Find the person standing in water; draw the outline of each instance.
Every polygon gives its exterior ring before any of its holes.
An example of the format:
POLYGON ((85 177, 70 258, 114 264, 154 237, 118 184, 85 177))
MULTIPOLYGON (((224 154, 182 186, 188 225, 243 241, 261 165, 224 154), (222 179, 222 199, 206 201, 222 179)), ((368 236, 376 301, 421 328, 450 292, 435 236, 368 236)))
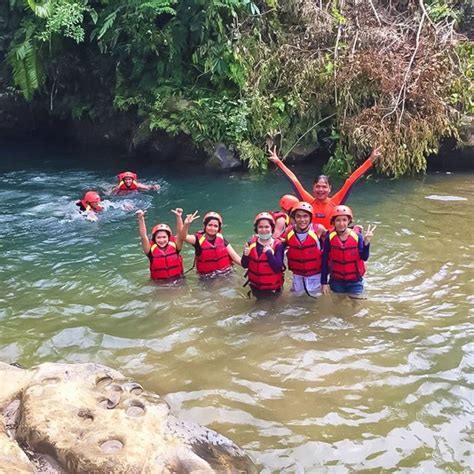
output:
POLYGON ((369 226, 363 236, 349 227, 353 218, 352 210, 347 206, 342 205, 336 207, 331 220, 334 230, 326 237, 323 248, 321 279, 321 287, 323 295, 328 295, 331 289, 334 293, 346 294, 355 299, 361 299, 364 288, 363 283, 363 277, 365 273, 365 266, 364 262, 368 260, 370 243, 376 226, 369 226), (329 275, 329 285, 326 283, 329 275))
POLYGON ((211 211, 205 214, 203 221, 203 229, 193 234, 188 233, 190 224, 194 221, 199 218, 197 210, 192 214, 188 214, 183 223, 181 215, 177 215, 180 221, 177 221, 178 229, 182 240, 193 246, 195 250, 195 261, 197 273, 204 278, 212 278, 230 273, 232 268, 232 263, 241 264, 241 258, 221 233, 223 222, 222 217, 217 212, 211 211))
POLYGON ((242 266, 248 269, 247 273, 248 281, 252 294, 258 299, 270 299, 279 296, 282 291, 284 280, 284 267, 283 263, 284 255, 284 246, 280 239, 275 239, 272 235, 275 229, 275 222, 273 216, 267 212, 262 212, 257 214, 254 220, 254 229, 255 235, 245 244, 242 259, 242 266))
MULTIPOLYGON (((179 235, 174 236, 169 225, 162 223, 155 225, 152 230, 152 235, 151 239, 148 238, 145 220, 145 212, 139 209, 136 213, 138 221, 138 227, 143 251, 150 261, 150 278, 154 280, 167 281, 177 280, 183 277, 184 270, 183 265, 183 260, 180 253, 182 245, 182 241, 179 235)), ((177 210, 172 210, 177 215, 177 210)))
POLYGON ((271 214, 275 221, 275 228, 273 234, 273 238, 282 238, 287 228, 290 224, 290 218, 291 212, 293 207, 299 203, 299 199, 295 196, 287 194, 282 196, 279 201, 280 211, 272 211, 271 214))
POLYGON ((291 291, 297 296, 301 296, 305 294, 314 298, 320 295, 321 291, 321 270, 322 244, 320 238, 325 227, 312 223, 313 211, 311 204, 301 201, 292 209, 292 217, 294 221, 294 225, 290 226, 284 237, 283 242, 287 249, 287 254, 288 268, 293 274, 292 286, 291 291))
POLYGON ((133 191, 138 191, 159 190, 161 186, 157 184, 153 185, 146 185, 138 182, 137 174, 129 171, 125 171, 117 175, 118 180, 118 184, 112 189, 112 193, 123 193, 133 191))
POLYGON ((278 157, 276 151, 276 146, 270 150, 270 155, 268 159, 280 168, 290 180, 301 200, 311 204, 314 210, 313 219, 313 223, 321 224, 329 230, 331 216, 337 206, 345 203, 353 186, 367 170, 371 168, 374 163, 381 155, 381 147, 377 147, 373 149, 368 159, 347 178, 340 190, 335 193, 332 197, 328 197, 331 191, 331 182, 328 176, 322 174, 316 178, 313 183, 312 194, 305 189, 294 174, 278 157))

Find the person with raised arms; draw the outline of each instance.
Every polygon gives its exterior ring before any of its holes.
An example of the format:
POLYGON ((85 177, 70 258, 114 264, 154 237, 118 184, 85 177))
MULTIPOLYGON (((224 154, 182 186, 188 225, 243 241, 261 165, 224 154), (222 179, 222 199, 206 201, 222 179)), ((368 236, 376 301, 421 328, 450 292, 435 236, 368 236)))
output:
POLYGON ((353 186, 367 170, 371 168, 374 163, 381 155, 381 147, 377 147, 373 149, 368 159, 347 178, 340 190, 336 192, 333 196, 329 197, 331 190, 331 182, 329 177, 325 175, 321 175, 316 178, 313 183, 312 194, 305 189, 295 175, 278 157, 276 151, 276 146, 270 150, 269 160, 277 165, 285 174, 290 180, 301 200, 310 203, 313 207, 314 212, 313 217, 313 223, 321 224, 329 230, 330 224, 331 216, 337 206, 345 203, 353 186))
MULTIPOLYGON (((182 240, 179 234, 174 237, 170 225, 163 223, 159 223, 152 228, 152 232, 151 239, 148 238, 145 220, 145 212, 139 209, 136 213, 138 221, 138 227, 143 251, 148 258, 150 263, 150 278, 154 280, 167 281, 173 281, 181 279, 184 273, 183 264, 183 260, 180 254, 182 246, 182 240)), ((172 210, 176 215, 177 221, 179 209, 172 210)))
POLYGON ((187 214, 183 223, 181 214, 177 215, 179 217, 178 230, 181 236, 182 240, 193 246, 195 251, 195 262, 197 273, 204 278, 212 278, 230 273, 232 269, 232 263, 241 265, 241 258, 221 233, 223 222, 222 217, 217 212, 211 211, 205 214, 203 220, 203 229, 193 234, 188 234, 190 224, 200 217, 197 210, 192 214, 187 214))

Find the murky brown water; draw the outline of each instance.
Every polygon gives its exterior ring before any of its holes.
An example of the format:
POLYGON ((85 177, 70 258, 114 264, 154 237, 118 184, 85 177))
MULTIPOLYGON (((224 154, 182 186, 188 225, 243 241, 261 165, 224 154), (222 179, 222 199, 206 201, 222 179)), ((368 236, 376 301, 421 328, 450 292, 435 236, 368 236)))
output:
MULTIPOLYGON (((314 300, 293 298, 287 289, 279 301, 258 303, 246 298, 241 268, 231 278, 203 285, 191 271, 183 288, 158 287, 148 280, 147 261, 141 252, 133 214, 111 209, 97 225, 75 219, 73 201, 90 184, 98 188, 112 182, 115 170, 53 164, 45 157, 36 162, 20 161, 17 169, 3 164, 1 251, 0 360, 29 366, 48 361, 81 362, 92 361, 109 365, 163 395, 178 416, 210 427, 230 437, 248 451, 263 472, 467 472, 474 469, 472 441, 474 348, 472 322, 474 189, 471 174, 433 174, 416 180, 359 182, 349 201, 361 223, 378 223, 366 279, 367 301, 357 302, 331 297, 314 300)), ((275 172, 263 177, 201 175, 140 169, 152 181, 161 178, 163 193, 136 196, 131 202, 148 210, 149 225, 163 219, 171 221, 170 206, 221 210, 227 223, 223 232, 238 251, 251 231, 250 223, 256 211, 275 207, 279 195, 291 190, 282 176, 275 172)), ((300 170, 308 184, 314 171, 300 170)), ((187 268, 192 265, 192 251, 186 250, 187 268)))

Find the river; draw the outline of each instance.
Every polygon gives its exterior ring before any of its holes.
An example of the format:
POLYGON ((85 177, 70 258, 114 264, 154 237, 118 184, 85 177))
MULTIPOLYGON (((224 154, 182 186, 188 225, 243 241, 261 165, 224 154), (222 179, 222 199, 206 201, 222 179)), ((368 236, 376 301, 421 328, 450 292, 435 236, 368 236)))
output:
MULTIPOLYGON (((333 296, 318 299, 294 298, 289 291, 289 274, 283 295, 275 302, 248 300, 241 268, 232 277, 205 284, 191 271, 182 287, 158 286, 149 280, 148 262, 140 247, 135 214, 121 209, 124 198, 107 198, 114 204, 94 224, 77 217, 74 202, 87 189, 107 190, 115 181, 115 173, 131 167, 127 160, 61 147, 1 145, 1 227, 0 360, 30 366, 45 362, 95 362, 108 365, 164 396, 177 416, 218 430, 246 449, 263 473, 352 472, 466 472, 474 469, 472 436, 474 345, 472 320, 473 298, 473 173, 441 173, 400 180, 371 179, 357 183, 348 202, 360 224, 377 223, 366 279, 366 301, 356 302, 333 296)), ((148 228, 160 220, 175 224, 170 209, 178 206, 190 211, 218 210, 224 217, 224 234, 238 252, 252 232, 252 220, 257 211, 275 209, 280 195, 292 191, 287 181, 276 169, 263 176, 240 173, 221 174, 181 164, 168 165, 142 160, 134 167, 145 183, 159 182, 163 190, 127 197, 125 201, 146 210, 148 228)), ((307 165, 295 171, 308 186, 319 170, 307 165)), ((192 266, 193 250, 188 245, 184 252, 186 269, 192 266)))

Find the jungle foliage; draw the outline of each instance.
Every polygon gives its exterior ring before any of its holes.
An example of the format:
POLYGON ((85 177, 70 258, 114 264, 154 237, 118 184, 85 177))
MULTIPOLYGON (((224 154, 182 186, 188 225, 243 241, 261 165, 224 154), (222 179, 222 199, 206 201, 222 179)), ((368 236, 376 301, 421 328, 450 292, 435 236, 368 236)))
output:
POLYGON ((460 117, 474 113, 474 51, 472 43, 458 31, 469 21, 469 2, 451 0, 113 0, 8 0, 0 9, 0 54, 4 57, 0 81, 10 93, 20 90, 24 98, 60 117, 105 121, 121 110, 134 117, 137 140, 145 139, 149 131, 159 129, 172 135, 187 134, 196 144, 209 150, 218 142, 225 143, 253 168, 266 168, 265 148, 281 135, 283 157, 300 147, 314 148, 318 142, 333 152, 326 169, 333 173, 345 173, 376 144, 383 145, 383 157, 377 164, 379 171, 396 176, 426 170, 426 157, 437 150, 442 138, 458 135, 460 117))

